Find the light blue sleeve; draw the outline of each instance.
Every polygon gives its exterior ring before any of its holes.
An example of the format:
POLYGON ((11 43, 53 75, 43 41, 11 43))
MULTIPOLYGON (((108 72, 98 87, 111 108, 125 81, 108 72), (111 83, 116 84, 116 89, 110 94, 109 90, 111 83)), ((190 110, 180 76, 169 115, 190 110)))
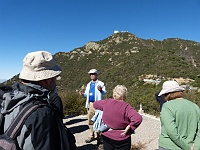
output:
POLYGON ((102 93, 100 94, 105 95, 107 93, 105 84, 101 81, 99 81, 99 84, 102 88, 102 93))
POLYGON ((96 110, 95 113, 96 118, 92 118, 96 120, 95 121, 93 125, 93 130, 96 131, 100 131, 100 127, 102 123, 102 119, 103 111, 99 110, 96 110))

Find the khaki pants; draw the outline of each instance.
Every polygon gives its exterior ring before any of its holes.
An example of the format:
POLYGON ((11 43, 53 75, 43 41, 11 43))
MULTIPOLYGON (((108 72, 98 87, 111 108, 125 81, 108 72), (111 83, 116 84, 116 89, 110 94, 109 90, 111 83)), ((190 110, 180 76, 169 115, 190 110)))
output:
MULTIPOLYGON (((92 102, 90 102, 89 107, 87 111, 87 115, 89 130, 89 137, 87 138, 94 138, 94 137, 93 122, 91 120, 95 113, 95 110, 92 104, 92 102)), ((100 137, 100 132, 96 132, 97 134, 97 141, 100 137)))

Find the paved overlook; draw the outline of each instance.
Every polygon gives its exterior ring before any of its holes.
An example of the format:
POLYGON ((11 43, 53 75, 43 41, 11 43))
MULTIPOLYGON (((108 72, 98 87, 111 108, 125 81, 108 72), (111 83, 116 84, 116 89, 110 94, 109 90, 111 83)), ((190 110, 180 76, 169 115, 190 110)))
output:
MULTIPOLYGON (((141 114, 143 118, 143 121, 139 127, 135 130, 135 134, 132 134, 132 144, 135 145, 142 145, 145 147, 141 150, 154 150, 158 149, 158 138, 160 131, 160 122, 159 118, 145 114, 141 114)), ((85 143, 85 139, 87 139, 87 135, 89 131, 88 132, 89 129, 87 125, 87 119, 85 115, 81 115, 81 116, 70 117, 66 117, 64 120, 65 125, 74 133, 75 137, 77 142, 76 143, 78 147, 78 150, 95 150, 96 146, 96 141, 94 141, 90 143, 85 143)))

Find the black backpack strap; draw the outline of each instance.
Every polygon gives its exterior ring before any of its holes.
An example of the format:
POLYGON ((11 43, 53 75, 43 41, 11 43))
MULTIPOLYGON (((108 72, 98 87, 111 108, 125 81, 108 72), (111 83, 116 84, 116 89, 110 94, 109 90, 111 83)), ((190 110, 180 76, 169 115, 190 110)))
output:
POLYGON ((2 113, 0 113, 0 128, 2 123, 4 117, 2 113))
POLYGON ((31 103, 29 103, 22 108, 23 109, 19 111, 21 112, 19 112, 14 120, 8 128, 5 133, 6 134, 10 137, 14 139, 17 135, 18 133, 21 129, 24 124, 25 120, 27 119, 30 114, 38 108, 42 106, 47 106, 47 104, 43 104, 39 103, 35 104, 30 102, 31 103))
POLYGON ((3 134, 4 132, 3 126, 4 124, 4 117, 2 113, 0 113, 0 134, 3 134))

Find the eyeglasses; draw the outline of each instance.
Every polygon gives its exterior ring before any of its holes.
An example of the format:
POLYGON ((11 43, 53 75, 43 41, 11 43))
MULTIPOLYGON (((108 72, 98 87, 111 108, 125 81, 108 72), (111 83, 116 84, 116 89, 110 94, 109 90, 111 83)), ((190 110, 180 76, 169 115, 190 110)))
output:
POLYGON ((96 73, 90 73, 90 77, 92 75, 96 75, 96 73))

